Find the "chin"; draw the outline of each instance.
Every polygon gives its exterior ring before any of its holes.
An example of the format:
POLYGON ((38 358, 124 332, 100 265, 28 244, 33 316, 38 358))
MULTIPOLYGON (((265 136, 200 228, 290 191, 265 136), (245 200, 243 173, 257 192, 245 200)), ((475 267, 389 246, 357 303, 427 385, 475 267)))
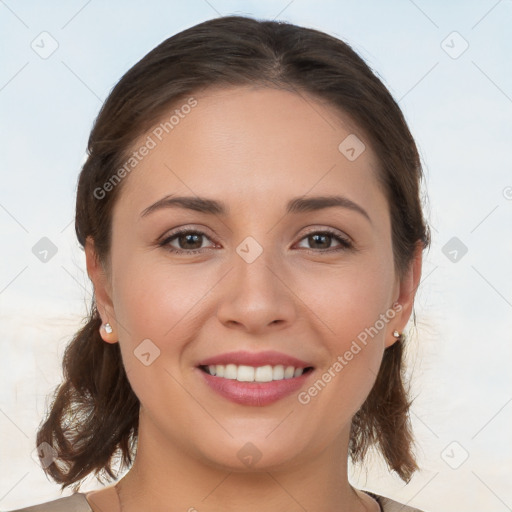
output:
POLYGON ((298 451, 297 445, 293 443, 289 446, 278 445, 274 442, 267 441, 249 440, 247 438, 242 443, 235 440, 230 440, 229 446, 224 446, 224 448, 215 452, 203 453, 202 458, 211 466, 221 470, 239 473, 260 472, 283 470, 297 465, 301 462, 298 458, 300 454, 304 454, 303 450, 298 451))

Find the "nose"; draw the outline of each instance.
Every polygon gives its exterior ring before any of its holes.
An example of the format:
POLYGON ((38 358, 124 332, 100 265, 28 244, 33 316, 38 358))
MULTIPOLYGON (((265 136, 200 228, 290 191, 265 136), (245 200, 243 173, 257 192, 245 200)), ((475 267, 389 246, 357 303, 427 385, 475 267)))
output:
POLYGON ((269 251, 264 250, 254 261, 245 258, 237 253, 233 254, 233 268, 224 279, 221 287, 217 315, 219 321, 228 328, 238 329, 248 333, 262 334, 269 330, 282 329, 293 324, 297 317, 298 299, 293 290, 292 277, 269 251))

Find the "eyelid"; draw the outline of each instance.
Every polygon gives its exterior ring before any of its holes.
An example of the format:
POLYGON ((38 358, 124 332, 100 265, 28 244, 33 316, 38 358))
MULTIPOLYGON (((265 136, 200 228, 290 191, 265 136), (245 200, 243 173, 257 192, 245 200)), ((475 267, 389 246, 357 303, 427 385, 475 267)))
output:
MULTIPOLYGON (((202 234, 215 241, 215 237, 204 231, 209 231, 207 227, 200 225, 188 224, 186 225, 177 227, 167 231, 156 240, 159 242, 175 235, 183 233, 192 232, 202 234)), ((302 235, 301 239, 311 233, 326 232, 336 234, 350 242, 354 243, 353 239, 346 233, 336 228, 330 227, 323 227, 316 225, 306 227, 307 231, 302 235)))
POLYGON ((315 225, 309 229, 301 236, 301 240, 303 238, 311 233, 326 233, 338 236, 346 241, 351 244, 355 243, 353 239, 347 234, 345 232, 333 227, 320 227, 315 225))
POLYGON ((199 225, 194 225, 186 224, 188 225, 181 226, 168 230, 156 240, 158 244, 165 243, 168 239, 180 234, 192 232, 193 233, 201 234, 213 241, 216 241, 214 236, 207 234, 208 228, 204 227, 205 226, 195 227, 199 225))

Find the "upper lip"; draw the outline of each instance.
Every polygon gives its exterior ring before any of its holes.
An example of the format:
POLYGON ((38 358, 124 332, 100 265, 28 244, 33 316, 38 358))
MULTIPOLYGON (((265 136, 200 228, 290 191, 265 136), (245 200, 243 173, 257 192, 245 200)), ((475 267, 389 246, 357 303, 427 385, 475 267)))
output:
POLYGON ((232 364, 239 365, 243 365, 257 367, 269 365, 274 366, 279 365, 288 366, 292 366, 296 368, 304 368, 313 366, 310 363, 286 354, 274 351, 249 352, 247 351, 235 351, 216 355, 201 361, 197 366, 220 365, 232 364))

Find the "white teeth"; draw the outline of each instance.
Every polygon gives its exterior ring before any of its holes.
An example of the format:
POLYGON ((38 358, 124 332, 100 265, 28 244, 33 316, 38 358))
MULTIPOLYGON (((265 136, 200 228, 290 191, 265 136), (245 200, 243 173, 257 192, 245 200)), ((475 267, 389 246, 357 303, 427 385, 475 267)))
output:
POLYGON ((287 379, 292 378, 294 375, 294 371, 295 371, 294 367, 290 366, 287 366, 284 372, 284 378, 287 379))
POLYGON ((273 380, 280 380, 284 379, 284 366, 282 365, 278 365, 273 367, 273 374, 272 376, 273 380))
POLYGON ((255 367, 243 365, 228 364, 226 365, 209 365, 207 368, 210 375, 221 377, 242 382, 268 382, 278 380, 288 379, 301 376, 305 368, 297 368, 290 366, 277 365, 275 366, 267 365, 259 367, 255 367))
POLYGON ((272 366, 268 365, 262 367, 258 367, 255 369, 255 373, 254 380, 258 382, 269 382, 273 380, 273 371, 272 366))
POLYGON ((236 380, 243 382, 251 382, 255 380, 255 368, 249 366, 239 365, 238 368, 236 380))
POLYGON ((233 364, 229 364, 225 366, 224 373, 224 378, 231 379, 237 379, 237 366, 233 364))

